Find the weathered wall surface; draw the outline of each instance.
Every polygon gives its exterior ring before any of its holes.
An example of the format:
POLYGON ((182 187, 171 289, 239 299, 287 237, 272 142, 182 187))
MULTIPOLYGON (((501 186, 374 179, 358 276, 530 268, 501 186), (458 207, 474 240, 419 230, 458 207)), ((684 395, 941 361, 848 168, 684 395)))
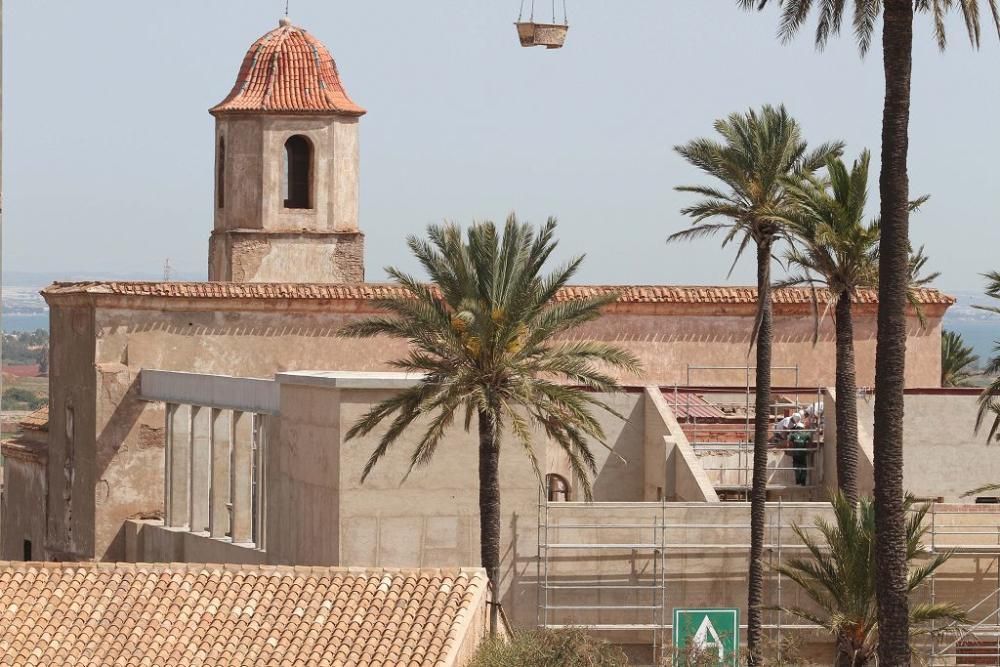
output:
POLYGON ((223 178, 216 181, 215 226, 209 245, 209 279, 216 281, 259 282, 362 282, 364 278, 363 238, 358 229, 359 146, 357 118, 334 116, 288 116, 260 115, 253 117, 224 115, 216 119, 216 151, 217 169, 221 166, 223 178), (285 208, 285 142, 294 135, 306 136, 312 147, 310 208, 285 208))
POLYGON ((23 459, 5 453, 3 476, 3 499, 0 517, 0 560, 23 560, 25 552, 25 541, 30 542, 32 560, 43 560, 45 556, 46 528, 44 518, 47 490, 45 461, 23 459))
MULTIPOLYGON (((51 389, 52 401, 49 536, 66 541, 66 503, 56 489, 63 488, 65 441, 64 408, 71 403, 80 405, 76 419, 78 460, 74 468, 74 485, 89 497, 74 510, 87 537, 70 551, 106 559, 122 558, 121 525, 126 518, 154 514, 162 509, 163 450, 155 444, 163 422, 162 408, 137 401, 133 389, 138 372, 145 368, 269 378, 279 371, 318 368, 352 370, 387 370, 386 361, 403 355, 402 343, 338 338, 335 333, 346 323, 373 312, 371 302, 345 300, 308 302, 294 299, 205 299, 107 296, 51 299, 53 332, 51 389), (93 518, 96 507, 101 507, 102 525, 95 531, 93 518)), ((747 336, 752 325, 752 308, 720 306, 691 308, 630 304, 612 307, 606 316, 578 331, 574 337, 612 341, 631 349, 645 364, 644 378, 624 378, 628 384, 668 384, 687 381, 687 365, 745 365, 747 336)), ((825 330, 818 347, 812 348, 808 309, 800 315, 779 314, 776 329, 776 364, 801 363, 800 383, 823 385, 833 381, 833 334, 825 330)), ((910 339, 908 373, 918 373, 918 384, 939 376, 939 320, 931 318, 931 328, 910 339)), ((860 383, 872 374, 873 362, 863 351, 874 326, 874 312, 860 313, 856 319, 860 383)), ((598 491, 642 498, 643 471, 627 466, 613 475, 609 464, 606 480, 618 475, 635 476, 636 485, 622 488, 598 479, 598 491)), ((715 374, 694 374, 695 384, 741 383, 742 370, 715 374)), ((642 459, 641 446, 630 435, 612 434, 636 461, 642 459)), ((775 375, 778 383, 792 381, 775 375)))
POLYGON ((126 522, 124 528, 125 562, 167 563, 174 562, 202 563, 263 564, 269 563, 266 552, 233 544, 223 539, 212 538, 205 534, 188 533, 186 529, 164 527, 161 520, 130 519, 126 522))
POLYGON ((291 280, 318 283, 356 283, 364 281, 364 236, 359 232, 328 233, 241 231, 217 231, 212 234, 209 254, 210 276, 213 280, 240 282, 279 282, 291 280))
POLYGON ((46 551, 52 559, 90 558, 100 554, 95 551, 95 504, 103 486, 96 484, 102 473, 101 466, 112 458, 112 452, 98 453, 95 445, 97 438, 103 435, 98 429, 96 418, 98 403, 119 402, 116 396, 97 396, 97 373, 95 365, 95 311, 85 303, 76 302, 50 312, 50 333, 53 343, 50 350, 49 387, 49 435, 47 472, 46 551))

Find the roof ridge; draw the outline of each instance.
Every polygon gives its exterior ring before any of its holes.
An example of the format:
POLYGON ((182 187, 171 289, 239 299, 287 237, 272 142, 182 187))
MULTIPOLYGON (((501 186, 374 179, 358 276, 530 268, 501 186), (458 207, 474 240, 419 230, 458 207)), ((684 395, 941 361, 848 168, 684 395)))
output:
MULTIPOLYGON (((183 281, 175 282, 152 281, 83 281, 79 282, 56 282, 41 291, 44 296, 64 294, 114 294, 124 296, 211 298, 284 298, 314 300, 378 300, 409 295, 405 287, 394 283, 250 283, 183 281)), ((756 302, 756 288, 752 286, 714 285, 595 285, 565 285, 557 294, 556 301, 601 296, 614 292, 619 292, 618 303, 709 304, 751 304, 756 302)), ((772 303, 786 305, 810 305, 814 292, 810 287, 785 287, 772 290, 772 303)), ((925 304, 952 305, 957 300, 934 287, 925 287, 912 290, 917 302, 925 304)), ((853 299, 855 303, 878 304, 878 291, 872 287, 856 290, 853 299)), ((815 291, 821 302, 828 302, 832 295, 826 288, 815 291)))

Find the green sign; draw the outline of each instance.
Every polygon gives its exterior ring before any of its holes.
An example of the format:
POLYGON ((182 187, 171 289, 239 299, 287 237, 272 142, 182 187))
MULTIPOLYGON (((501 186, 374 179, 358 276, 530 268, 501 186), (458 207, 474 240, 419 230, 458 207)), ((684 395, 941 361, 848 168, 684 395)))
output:
POLYGON ((717 658, 719 667, 737 666, 739 662, 739 613, 737 609, 687 609, 675 608, 673 612, 673 642, 676 666, 685 666, 697 659, 699 665, 705 664, 704 658, 717 658))

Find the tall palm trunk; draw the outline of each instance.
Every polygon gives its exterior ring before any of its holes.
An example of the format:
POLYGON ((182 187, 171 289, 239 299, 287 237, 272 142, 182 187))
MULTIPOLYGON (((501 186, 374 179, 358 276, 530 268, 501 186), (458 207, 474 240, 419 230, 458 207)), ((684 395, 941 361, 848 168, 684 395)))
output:
POLYGON ((499 575, 501 527, 499 474, 499 446, 494 422, 488 413, 480 410, 478 415, 479 431, 479 500, 481 543, 481 563, 486 571, 493 590, 493 600, 490 606, 490 631, 494 636, 497 630, 498 608, 500 597, 500 579, 499 575))
POLYGON ((757 243, 757 273, 758 307, 762 310, 756 344, 755 415, 753 466, 751 497, 751 541, 748 590, 748 648, 750 665, 762 664, 759 649, 762 636, 762 616, 764 573, 763 553, 766 516, 766 499, 768 440, 770 426, 772 333, 772 311, 770 283, 771 239, 757 243))
POLYGON ((884 104, 880 185, 882 222, 879 269, 879 299, 875 389, 874 458, 876 541, 876 587, 878 606, 879 640, 878 655, 880 667, 910 666, 907 584, 905 512, 903 502, 903 400, 906 335, 906 294, 909 275, 908 212, 909 198, 907 164, 913 25, 913 0, 884 0, 883 52, 886 92, 884 104))
POLYGON ((858 437, 856 379, 851 295, 849 291, 844 291, 839 295, 836 307, 836 377, 835 381, 836 397, 835 407, 837 448, 836 455, 838 487, 853 506, 858 500, 857 479, 858 437))

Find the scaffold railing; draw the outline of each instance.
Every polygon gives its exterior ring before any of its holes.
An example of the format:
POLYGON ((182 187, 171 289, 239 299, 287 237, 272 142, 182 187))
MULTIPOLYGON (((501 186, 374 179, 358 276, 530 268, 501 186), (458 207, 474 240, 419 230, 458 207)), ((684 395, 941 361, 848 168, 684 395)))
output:
MULTIPOLYGON (((690 582, 705 585, 706 572, 686 571, 698 559, 723 558, 729 569, 714 576, 731 579, 730 594, 713 597, 713 607, 745 607, 745 572, 730 560, 730 553, 749 552, 749 503, 601 502, 552 502, 541 496, 538 511, 538 625, 546 628, 579 627, 617 637, 629 632, 634 644, 642 634, 660 658, 669 652, 673 607, 691 605, 690 582)), ((951 552, 953 565, 961 566, 931 578, 923 593, 929 601, 955 601, 970 615, 969 624, 940 627, 920 645, 930 665, 961 665, 1000 664, 1000 507, 932 503, 924 543, 926 554, 951 552), (972 567, 966 575, 964 562, 972 567), (962 576, 962 587, 955 583, 962 576)), ((806 548, 792 530, 793 524, 808 532, 818 530, 812 521, 819 516, 831 517, 827 502, 769 502, 764 554, 769 565, 766 586, 764 629, 779 643, 789 632, 822 631, 820 627, 791 619, 779 609, 798 604, 798 588, 774 569, 792 555, 802 556, 806 548)))

